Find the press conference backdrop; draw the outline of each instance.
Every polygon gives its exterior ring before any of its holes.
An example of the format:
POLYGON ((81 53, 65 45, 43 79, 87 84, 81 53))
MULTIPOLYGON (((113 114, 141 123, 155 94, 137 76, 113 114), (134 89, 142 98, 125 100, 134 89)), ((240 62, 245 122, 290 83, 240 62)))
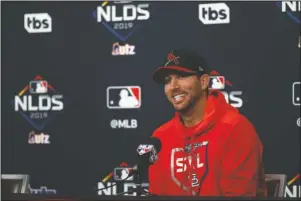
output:
MULTIPOLYGON (((212 70, 212 87, 222 91, 227 101, 238 109, 253 122, 264 145, 264 160, 266 173, 279 173, 287 175, 288 181, 285 191, 285 197, 295 197, 300 196, 299 170, 300 166, 300 38, 300 2, 221 2, 217 4, 213 2, 95 2, 2 2, 2 95, 1 99, 2 113, 2 173, 11 174, 29 174, 31 193, 47 193, 67 195, 113 195, 133 188, 131 179, 123 185, 102 191, 97 190, 112 183, 127 172, 117 167, 135 164, 135 150, 140 141, 150 136, 157 127, 171 118, 174 112, 164 95, 163 87, 154 83, 151 78, 152 72, 163 63, 164 58, 172 49, 181 47, 195 50, 206 58, 212 70)), ((145 175, 144 186, 149 185, 145 175)))

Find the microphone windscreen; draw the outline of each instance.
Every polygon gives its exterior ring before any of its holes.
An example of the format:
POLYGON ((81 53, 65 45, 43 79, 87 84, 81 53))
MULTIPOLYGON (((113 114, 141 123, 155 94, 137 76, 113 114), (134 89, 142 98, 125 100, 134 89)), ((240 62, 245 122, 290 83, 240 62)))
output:
POLYGON ((160 139, 159 139, 155 137, 151 137, 150 140, 150 144, 153 144, 154 145, 157 152, 158 154, 160 152, 162 145, 160 139))
POLYGON ((148 166, 153 163, 152 161, 160 151, 162 146, 161 143, 160 139, 159 139, 155 137, 152 137, 145 140, 138 146, 136 154, 137 154, 137 161, 140 167, 147 166, 148 166), (153 148, 151 148, 152 146, 153 148), (154 148, 154 150, 152 149, 154 148))

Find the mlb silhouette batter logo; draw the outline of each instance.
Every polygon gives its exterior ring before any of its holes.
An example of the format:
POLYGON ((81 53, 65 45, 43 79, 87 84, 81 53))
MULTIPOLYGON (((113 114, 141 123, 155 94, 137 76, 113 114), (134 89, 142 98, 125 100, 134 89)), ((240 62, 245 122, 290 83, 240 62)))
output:
POLYGON ((122 167, 118 167, 114 169, 114 180, 117 181, 121 181, 126 179, 127 181, 131 181, 133 180, 133 176, 129 177, 128 177, 130 173, 132 168, 122 167))
POLYGON ((138 86, 111 86, 107 88, 107 107, 110 109, 136 109, 141 107, 141 88, 138 86))
POLYGON ((40 94, 47 93, 48 91, 48 82, 44 80, 32 80, 34 81, 30 81, 30 93, 36 94, 40 94))
POLYGON ((216 89, 221 90, 225 88, 225 80, 224 76, 210 76, 210 79, 209 88, 214 89, 216 89))

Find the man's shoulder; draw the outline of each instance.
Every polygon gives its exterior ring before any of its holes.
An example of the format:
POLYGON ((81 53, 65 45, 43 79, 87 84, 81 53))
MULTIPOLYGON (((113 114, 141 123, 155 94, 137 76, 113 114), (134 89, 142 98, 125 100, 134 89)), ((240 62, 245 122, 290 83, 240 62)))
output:
POLYGON ((172 131, 174 128, 175 130, 174 125, 173 119, 170 120, 164 123, 157 128, 155 130, 153 134, 154 137, 160 138, 167 135, 168 133, 172 133, 169 131, 172 131))
POLYGON ((222 121, 224 123, 232 125, 232 127, 235 127, 243 124, 244 125, 252 126, 252 124, 248 118, 239 112, 235 109, 236 110, 230 110, 223 116, 222 121))
POLYGON ((258 135, 256 129, 251 121, 244 115, 238 112, 233 111, 229 111, 224 117, 222 121, 227 124, 230 125, 231 129, 231 132, 229 133, 229 137, 238 138, 236 137, 247 139, 251 141, 252 140, 257 141, 259 136, 258 135))

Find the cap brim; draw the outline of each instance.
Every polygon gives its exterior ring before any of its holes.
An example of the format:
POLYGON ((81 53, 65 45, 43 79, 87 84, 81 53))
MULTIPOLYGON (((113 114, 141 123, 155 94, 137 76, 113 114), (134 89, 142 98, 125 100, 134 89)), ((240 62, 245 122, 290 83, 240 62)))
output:
POLYGON ((197 72, 189 69, 177 66, 168 66, 166 67, 161 67, 156 70, 153 74, 153 80, 158 83, 163 84, 164 82, 165 77, 170 74, 175 73, 175 74, 190 75, 197 74, 197 72))

